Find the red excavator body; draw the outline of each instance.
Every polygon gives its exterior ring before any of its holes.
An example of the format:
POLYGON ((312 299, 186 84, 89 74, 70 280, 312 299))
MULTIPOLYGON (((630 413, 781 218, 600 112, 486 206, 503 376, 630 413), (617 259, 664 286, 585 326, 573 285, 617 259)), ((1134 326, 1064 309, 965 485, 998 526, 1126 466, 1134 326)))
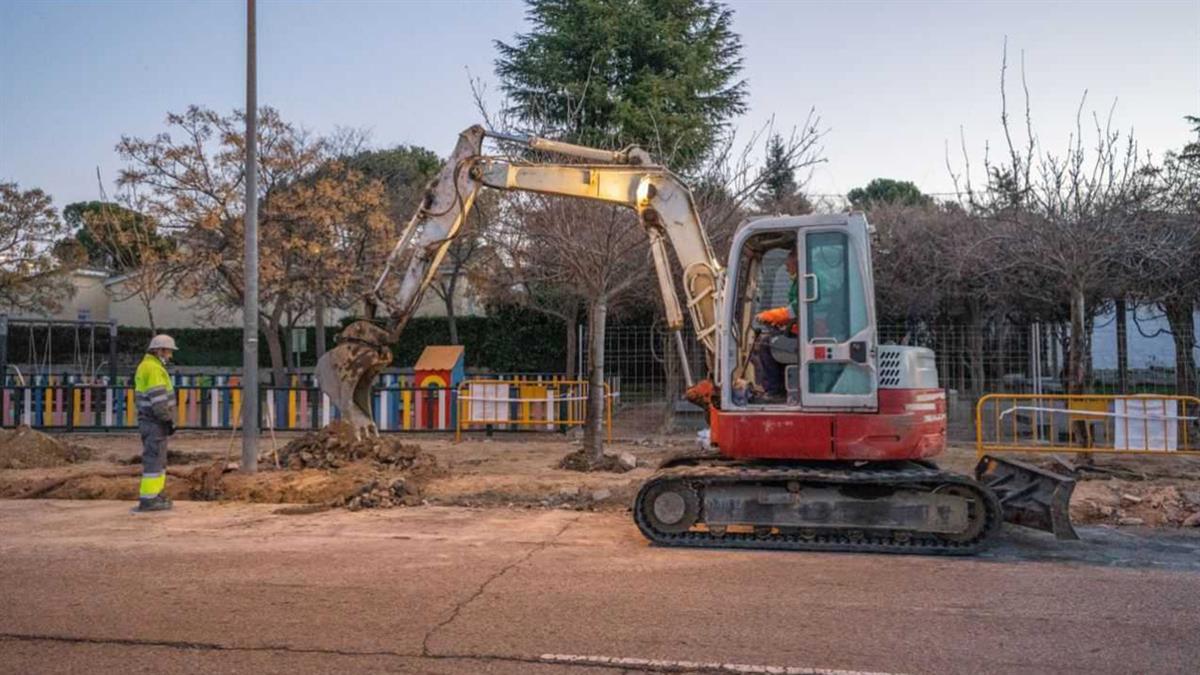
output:
POLYGON ((711 438, 723 456, 740 459, 797 460, 899 461, 929 459, 944 452, 946 444, 946 393, 940 389, 892 389, 879 391, 879 411, 870 414, 856 413, 754 412, 710 410, 709 418, 711 438))

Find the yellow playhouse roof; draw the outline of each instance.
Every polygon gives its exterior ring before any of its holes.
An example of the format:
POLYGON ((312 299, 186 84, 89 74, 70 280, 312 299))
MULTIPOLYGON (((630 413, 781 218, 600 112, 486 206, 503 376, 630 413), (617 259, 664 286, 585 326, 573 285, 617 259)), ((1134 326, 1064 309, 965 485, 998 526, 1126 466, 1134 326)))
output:
POLYGON ((465 351, 463 346, 426 346, 414 367, 417 370, 452 370, 465 351))

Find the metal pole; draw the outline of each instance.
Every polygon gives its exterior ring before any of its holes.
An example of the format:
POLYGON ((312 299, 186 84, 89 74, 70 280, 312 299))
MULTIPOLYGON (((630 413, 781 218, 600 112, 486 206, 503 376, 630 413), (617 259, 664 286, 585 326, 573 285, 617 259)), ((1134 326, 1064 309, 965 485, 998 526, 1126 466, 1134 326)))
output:
POLYGON ((109 386, 114 388, 117 384, 117 379, 118 367, 117 363, 118 349, 118 327, 115 320, 109 320, 109 386))
POLYGON ((0 314, 0 386, 7 386, 8 368, 7 348, 8 338, 8 318, 7 314, 0 314))
MULTIPOLYGON (((676 347, 679 355, 686 386, 689 390, 695 384, 691 370, 681 330, 673 330, 676 347)), ((669 396, 674 397, 678 392, 667 392, 669 396)))
POLYGON ((257 470, 259 411, 258 354, 258 296, 257 169, 256 31, 256 17, 255 0, 247 0, 247 50, 246 73, 245 192, 244 333, 242 397, 243 420, 241 470, 246 473, 253 473, 257 470))

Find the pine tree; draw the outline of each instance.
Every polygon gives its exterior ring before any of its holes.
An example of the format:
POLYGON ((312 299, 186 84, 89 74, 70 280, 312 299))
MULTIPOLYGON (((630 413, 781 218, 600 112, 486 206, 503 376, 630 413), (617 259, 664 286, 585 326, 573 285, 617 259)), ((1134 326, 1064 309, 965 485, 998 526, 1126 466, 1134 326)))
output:
POLYGON ((763 171, 762 186, 755 198, 757 210, 765 214, 803 215, 812 212, 811 203, 800 190, 795 178, 794 166, 786 145, 781 135, 773 134, 769 141, 763 171))
POLYGON ((507 112, 530 131, 590 145, 616 147, 640 144, 677 171, 685 173, 698 167, 735 115, 745 111, 746 82, 739 78, 742 64, 740 38, 732 29, 732 11, 714 0, 529 0, 527 15, 533 30, 517 36, 511 44, 497 41, 496 71, 511 104, 507 112))

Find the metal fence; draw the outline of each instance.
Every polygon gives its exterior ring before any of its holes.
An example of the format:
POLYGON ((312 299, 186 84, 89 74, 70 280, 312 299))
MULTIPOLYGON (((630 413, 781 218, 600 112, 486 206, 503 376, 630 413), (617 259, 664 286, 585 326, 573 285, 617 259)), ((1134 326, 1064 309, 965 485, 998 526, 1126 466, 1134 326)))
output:
MULTIPOLYGON (((458 387, 456 399, 458 403, 456 438, 461 438, 461 432, 472 428, 497 429, 563 431, 586 424, 588 415, 587 406, 590 388, 588 381, 555 378, 550 380, 511 380, 489 379, 468 380, 458 387)), ((612 414, 618 395, 609 385, 605 385, 603 423, 608 440, 612 440, 612 414)))
POLYGON ((976 408, 976 448, 979 456, 996 452, 1154 454, 1200 455, 1200 397, 1147 394, 1125 396, 1119 395, 1041 395, 989 394, 979 399, 976 408))

